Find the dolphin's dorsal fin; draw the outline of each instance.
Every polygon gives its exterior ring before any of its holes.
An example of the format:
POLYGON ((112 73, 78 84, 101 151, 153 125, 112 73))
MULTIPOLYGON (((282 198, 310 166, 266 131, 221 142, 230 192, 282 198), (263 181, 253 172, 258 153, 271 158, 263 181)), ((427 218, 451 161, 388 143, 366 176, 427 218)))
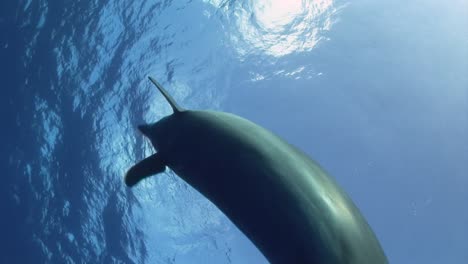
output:
POLYGON ((153 78, 149 76, 149 80, 154 84, 166 99, 168 101, 172 108, 174 113, 178 113, 184 111, 184 109, 177 105, 177 104, 175 101, 160 84, 153 78))

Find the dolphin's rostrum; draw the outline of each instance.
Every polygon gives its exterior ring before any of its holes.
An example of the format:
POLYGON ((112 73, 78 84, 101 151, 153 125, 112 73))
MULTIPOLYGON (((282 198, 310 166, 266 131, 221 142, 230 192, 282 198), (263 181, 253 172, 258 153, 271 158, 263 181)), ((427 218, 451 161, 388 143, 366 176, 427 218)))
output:
POLYGON ((375 235, 355 205, 339 186, 313 161, 305 154, 267 130, 241 117, 223 112, 182 110, 160 84, 150 77, 152 81, 171 105, 174 113, 153 124, 139 126, 139 130, 150 139, 157 153, 143 160, 131 168, 125 177, 125 183, 131 187, 144 178, 164 171, 167 166, 216 205, 258 248, 271 263, 312 263, 335 264, 339 263, 362 264, 375 264, 388 263, 385 255, 375 235))

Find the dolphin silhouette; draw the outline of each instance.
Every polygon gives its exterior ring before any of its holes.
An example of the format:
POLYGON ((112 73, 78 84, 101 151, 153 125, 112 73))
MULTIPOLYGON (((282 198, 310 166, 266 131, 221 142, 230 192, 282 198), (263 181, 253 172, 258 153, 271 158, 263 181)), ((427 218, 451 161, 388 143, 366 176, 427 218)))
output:
POLYGON ((139 125, 139 130, 150 139, 157 152, 130 168, 125 177, 126 186, 133 186, 146 177, 163 172, 168 167, 212 202, 250 239, 271 263, 377 264, 389 263, 375 235, 353 202, 328 174, 304 153, 281 139, 269 131, 241 117, 228 113, 213 111, 194 111, 182 109, 155 79, 148 77, 165 97, 173 109, 173 113, 150 125, 139 125))

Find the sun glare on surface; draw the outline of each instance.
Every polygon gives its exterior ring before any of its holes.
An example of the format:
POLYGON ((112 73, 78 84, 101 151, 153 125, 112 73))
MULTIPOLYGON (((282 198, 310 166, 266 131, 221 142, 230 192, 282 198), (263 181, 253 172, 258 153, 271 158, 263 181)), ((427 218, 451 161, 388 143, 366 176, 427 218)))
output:
POLYGON ((296 52, 311 51, 323 37, 324 31, 329 30, 332 24, 332 19, 337 9, 334 5, 334 0, 246 0, 218 6, 224 11, 233 29, 229 31, 228 37, 237 53, 242 58, 251 54, 264 54, 276 57, 279 57, 296 52))
POLYGON ((253 8, 254 13, 259 26, 267 30, 274 31, 280 31, 285 26, 289 24, 300 14, 304 7, 304 4, 302 0, 272 0, 270 1, 259 1, 254 3, 253 8))

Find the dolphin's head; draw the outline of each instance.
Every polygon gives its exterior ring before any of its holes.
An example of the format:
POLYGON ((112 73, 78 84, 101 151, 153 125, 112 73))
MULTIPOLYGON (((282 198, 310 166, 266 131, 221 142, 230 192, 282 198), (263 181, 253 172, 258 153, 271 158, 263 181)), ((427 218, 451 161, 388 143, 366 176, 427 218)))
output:
POLYGON ((172 144, 176 141, 178 135, 177 123, 178 119, 176 115, 172 114, 172 115, 165 117, 157 122, 152 124, 147 124, 139 125, 138 128, 142 134, 149 138, 152 144, 156 151, 161 151, 165 150, 170 149, 172 144))
POLYGON ((174 125, 174 118, 172 115, 162 119, 154 124, 146 124, 138 126, 139 130, 147 137, 150 139, 154 147, 157 151, 156 153, 142 160, 130 168, 127 172, 124 178, 125 184, 130 187, 133 186, 143 179, 147 177, 164 171, 167 165, 161 153, 171 147, 170 144, 176 136, 171 133, 174 125))
POLYGON ((151 140, 152 144, 157 152, 134 165, 128 170, 125 176, 125 182, 127 186, 133 186, 144 178, 164 171, 167 165, 165 161, 166 154, 168 154, 179 137, 182 130, 180 126, 183 114, 185 110, 177 105, 175 101, 157 81, 150 77, 149 78, 151 81, 158 89, 166 99, 173 109, 173 114, 165 117, 156 123, 150 124, 146 124, 138 126, 139 130, 147 137, 151 140))
POLYGON ((166 99, 171 106, 173 110, 173 114, 170 115, 163 118, 159 121, 155 123, 151 124, 146 124, 138 126, 139 130, 146 136, 150 139, 154 147, 158 151, 165 149, 170 149, 170 145, 174 142, 177 137, 178 130, 176 125, 181 122, 179 122, 180 117, 185 110, 179 106, 177 104, 175 101, 159 83, 153 78, 149 77, 150 81, 154 84, 166 99))

